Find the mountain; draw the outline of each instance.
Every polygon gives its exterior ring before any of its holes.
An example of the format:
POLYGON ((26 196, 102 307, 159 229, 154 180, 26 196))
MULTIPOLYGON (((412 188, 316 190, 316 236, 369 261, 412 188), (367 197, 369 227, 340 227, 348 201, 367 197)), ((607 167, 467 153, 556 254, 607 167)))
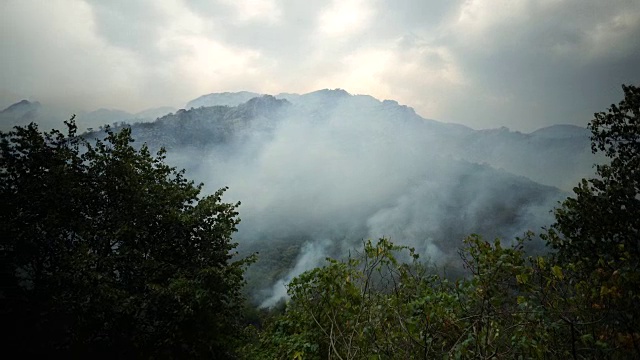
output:
MULTIPOLYGON (((554 220, 550 211, 582 177, 592 174, 592 164, 598 160, 591 154, 587 129, 568 126, 554 126, 526 134, 504 128, 480 130, 423 118, 412 109, 393 100, 379 100, 367 95, 353 95, 341 89, 326 89, 304 94, 259 95, 251 92, 208 94, 189 102, 186 109, 162 109, 149 116, 166 113, 153 121, 139 122, 141 115, 105 109, 83 115, 89 121, 115 122, 115 128, 130 127, 137 146, 147 144, 153 153, 163 147, 168 150, 167 161, 173 166, 186 169, 188 177, 204 184, 205 194, 229 185, 225 201, 242 201, 240 212, 242 219, 236 238, 242 255, 260 251, 260 260, 248 270, 249 290, 257 301, 276 301, 282 294, 282 283, 304 270, 321 264, 325 256, 340 256, 360 246, 363 238, 390 237, 394 242, 414 247, 420 253, 453 272, 458 269, 457 250, 466 234, 475 233, 510 240, 528 230, 537 231, 554 220)), ((82 135, 87 138, 102 137, 104 132, 90 131, 82 135)), ((531 251, 543 251, 542 242, 530 242, 531 251)), ((26 103, 15 108, 30 108, 26 103)))
POLYGON ((40 103, 36 101, 37 102, 31 102, 25 99, 11 105, 5 109, 0 112, 2 114, 11 114, 15 116, 23 116, 30 112, 37 111, 37 109, 41 107, 40 103))
POLYGON ((531 133, 532 136, 543 138, 555 139, 578 138, 582 138, 589 137, 592 133, 587 129, 582 127, 571 125, 562 124, 560 125, 554 125, 539 129, 531 133))
POLYGON ((178 110, 169 106, 164 106, 162 107, 152 108, 141 111, 135 114, 134 116, 136 119, 140 119, 144 121, 151 121, 168 114, 173 113, 178 110))
POLYGON ((52 128, 60 129, 64 126, 63 121, 70 118, 73 112, 67 112, 58 107, 44 105, 36 101, 22 100, 9 106, 0 112, 0 131, 7 131, 11 129, 15 126, 25 126, 32 122, 36 123, 43 129, 48 130, 52 128))
MULTIPOLYGON (((187 148, 202 149, 227 143, 249 132, 255 132, 264 127, 273 126, 277 112, 281 107, 291 105, 285 100, 279 100, 269 95, 257 97, 237 106, 216 106, 192 108, 188 110, 182 109, 158 118, 154 122, 135 124, 131 126, 133 135, 139 143, 147 143, 154 152, 162 146, 172 151, 187 148)), ((100 133, 88 133, 88 137, 95 136, 100 133)), ((119 124, 118 127, 130 125, 119 124)))
POLYGON ((452 138, 446 140, 455 155, 472 162, 484 162, 496 168, 503 169, 512 173, 524 176, 542 184, 554 186, 562 189, 569 190, 575 186, 577 180, 593 173, 592 164, 605 160, 596 157, 591 153, 589 133, 586 129, 572 126, 570 134, 565 127, 551 127, 528 134, 513 132, 505 128, 498 129, 474 131, 463 136, 452 138))
POLYGON ((115 109, 106 109, 102 108, 94 111, 88 112, 80 111, 48 105, 43 105, 36 101, 23 100, 11 105, 0 112, 0 129, 5 131, 17 125, 24 126, 32 122, 37 123, 40 127, 48 130, 52 128, 65 131, 63 122, 70 119, 75 114, 75 119, 80 131, 84 131, 116 123, 127 123, 152 121, 162 116, 176 111, 176 109, 171 107, 161 107, 148 109, 134 114, 121 110, 115 109))
POLYGON ((31 102, 27 100, 22 100, 11 105, 0 112, 0 119, 1 129, 6 129, 18 125, 25 125, 37 119, 37 115, 42 105, 38 102, 31 102))
POLYGON ((123 123, 146 122, 156 120, 158 118, 176 111, 176 109, 171 107, 159 107, 157 108, 151 108, 134 114, 124 111, 116 109, 100 109, 90 112, 78 115, 76 119, 79 124, 83 125, 87 128, 91 128, 106 125, 113 125, 116 123, 123 123))
POLYGON ((82 114, 77 115, 76 120, 78 124, 83 125, 87 127, 96 127, 104 125, 110 125, 117 122, 126 121, 124 122, 130 121, 134 119, 134 115, 130 113, 120 110, 114 109, 106 109, 102 108, 97 110, 82 114))
POLYGON ((185 107, 186 109, 215 106, 236 106, 245 102, 253 98, 261 96, 261 94, 254 93, 252 92, 243 91, 239 92, 234 92, 214 93, 198 97, 198 98, 188 102, 185 107))

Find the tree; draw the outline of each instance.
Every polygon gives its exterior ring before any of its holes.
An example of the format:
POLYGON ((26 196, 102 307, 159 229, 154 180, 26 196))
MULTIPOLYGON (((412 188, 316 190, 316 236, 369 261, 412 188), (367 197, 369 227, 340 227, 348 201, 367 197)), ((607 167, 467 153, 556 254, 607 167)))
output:
POLYGON ((640 194, 640 88, 633 86, 622 86, 626 97, 618 106, 612 104, 607 113, 599 112, 588 126, 592 133, 592 149, 594 153, 601 151, 612 160, 607 164, 597 166, 597 178, 582 181, 574 190, 577 197, 567 199, 556 212, 556 223, 553 227, 564 236, 553 239, 552 244, 558 251, 560 257, 568 261, 580 261, 593 263, 599 258, 614 260, 623 252, 630 252, 636 261, 640 258, 640 194))
POLYGON ((637 306, 640 300, 640 99, 640 87, 623 85, 624 99, 617 105, 611 105, 607 112, 596 113, 589 127, 592 133, 592 152, 602 151, 610 159, 610 163, 597 166, 597 178, 584 180, 574 189, 575 197, 566 199, 555 213, 557 221, 550 230, 546 240, 557 250, 558 265, 571 272, 574 283, 575 298, 580 298, 577 324, 583 324, 584 332, 604 344, 610 354, 632 352, 640 358, 640 311, 637 306))
POLYGON ((130 130, 126 128, 117 133, 106 127, 106 138, 92 143, 76 135, 74 119, 67 123, 68 135, 55 130, 41 133, 34 123, 0 135, 0 222, 3 226, 0 238, 1 278, 0 299, 3 333, 11 335, 4 340, 23 354, 53 354, 79 356, 146 357, 203 357, 230 358, 240 335, 241 288, 244 283, 243 271, 253 258, 234 259, 232 236, 238 223, 237 204, 222 203, 223 188, 210 196, 200 197, 201 186, 184 178, 184 171, 177 171, 164 163, 164 150, 153 157, 144 144, 139 151, 133 147, 130 130))

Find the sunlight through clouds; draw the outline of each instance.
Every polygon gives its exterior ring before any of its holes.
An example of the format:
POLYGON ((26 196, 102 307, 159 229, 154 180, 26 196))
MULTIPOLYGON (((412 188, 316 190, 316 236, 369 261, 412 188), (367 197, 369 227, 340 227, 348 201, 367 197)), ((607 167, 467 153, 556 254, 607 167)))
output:
POLYGON ((325 10, 321 14, 319 20, 319 28, 321 33, 333 37, 349 36, 365 30, 370 24, 374 15, 375 11, 371 6, 369 1, 363 0, 336 0, 325 10))
POLYGON ((223 3, 233 8, 235 12, 235 18, 238 23, 263 22, 274 24, 280 22, 282 15, 282 11, 275 0, 222 0, 223 3))

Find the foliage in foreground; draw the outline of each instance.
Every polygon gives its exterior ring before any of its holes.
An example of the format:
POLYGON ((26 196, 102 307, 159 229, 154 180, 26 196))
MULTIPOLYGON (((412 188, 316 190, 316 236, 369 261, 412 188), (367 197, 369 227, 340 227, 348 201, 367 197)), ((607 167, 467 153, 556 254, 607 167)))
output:
POLYGON ((593 289, 577 276, 574 264, 562 264, 551 256, 526 257, 523 248, 526 239, 518 239, 513 245, 503 246, 499 240, 488 242, 474 234, 465 240, 461 254, 470 277, 452 282, 429 271, 412 250, 394 245, 386 239, 365 243, 363 252, 357 256, 341 261, 329 259, 328 265, 303 274, 289 284, 290 299, 283 314, 270 321, 262 331, 255 334, 254 342, 245 347, 246 359, 423 359, 446 358, 458 359, 525 358, 545 359, 570 358, 574 359, 637 358, 633 335, 625 323, 612 323, 607 320, 611 313, 626 309, 616 308, 607 291, 597 288, 601 292, 594 303, 593 289), (405 262, 397 259, 411 259, 405 262))
POLYGON ((45 354, 81 357, 230 357, 241 333, 240 312, 244 269, 249 260, 232 261, 234 244, 231 237, 238 223, 236 205, 220 202, 224 189, 205 197, 199 197, 201 187, 185 179, 182 173, 164 164, 163 151, 152 157, 145 145, 137 152, 131 145, 132 139, 128 128, 117 133, 107 130, 106 139, 92 144, 76 135, 76 126, 71 120, 67 136, 57 131, 41 133, 34 124, 0 134, 0 221, 2 228, 0 248, 1 267, 0 309, 5 343, 19 354, 45 354))
POLYGON ((411 249, 394 245, 388 239, 381 239, 376 243, 366 242, 362 254, 343 261, 329 260, 329 264, 306 273, 297 278, 289 285, 290 301, 283 316, 270 323, 253 346, 248 348, 248 358, 281 359, 413 359, 454 358, 498 358, 539 357, 557 339, 540 326, 546 318, 536 302, 534 292, 529 289, 535 278, 549 282, 549 287, 558 280, 549 267, 532 267, 523 254, 521 240, 513 247, 503 247, 499 241, 492 243, 485 242, 478 236, 471 236, 465 242, 464 259, 473 277, 452 282, 433 274, 411 249))
POLYGON ((566 199, 555 212, 557 222, 542 236, 555 251, 548 256, 527 257, 522 249, 526 239, 517 239, 512 245, 504 247, 499 240, 488 242, 475 235, 466 239, 460 253, 469 275, 452 283, 426 269, 412 249, 396 246, 386 239, 365 243, 362 254, 342 261, 328 259, 328 265, 302 274, 289 284, 290 299, 282 316, 272 319, 245 349, 246 358, 269 359, 406 359, 461 358, 478 359, 507 358, 640 359, 640 120, 640 88, 623 85, 625 99, 618 105, 612 105, 607 113, 597 113, 590 125, 593 151, 603 151, 612 160, 609 164, 597 166, 597 178, 582 181, 574 190, 577 196, 566 199))

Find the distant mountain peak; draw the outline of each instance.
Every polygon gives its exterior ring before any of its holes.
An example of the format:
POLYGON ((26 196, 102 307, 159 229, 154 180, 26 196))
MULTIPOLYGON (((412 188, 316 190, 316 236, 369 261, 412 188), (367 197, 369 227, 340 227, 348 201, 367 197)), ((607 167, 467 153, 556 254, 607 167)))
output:
POLYGON ((529 135, 545 138, 555 139, 559 139, 577 137, 590 137, 590 131, 586 128, 574 125, 564 124, 559 124, 542 128, 535 131, 529 135))
POLYGON ((242 91, 238 92, 232 92, 214 93, 203 95, 195 99, 190 101, 186 104, 185 109, 215 106, 236 106, 246 102, 253 98, 262 96, 262 94, 255 93, 247 91, 242 91))
POLYGON ((289 102, 285 99, 278 99, 275 97, 271 95, 263 95, 261 96, 255 97, 251 99, 246 102, 247 105, 252 105, 273 104, 285 103, 289 102))
POLYGON ((3 113, 24 112, 37 109, 37 108, 41 107, 41 105, 38 101, 31 102, 25 99, 22 100, 7 107, 7 108, 2 111, 3 113))
POLYGON ((283 106, 289 105, 291 104, 288 100, 284 99, 278 99, 271 95, 262 95, 264 96, 255 97, 251 99, 244 103, 237 106, 237 111, 244 112, 251 116, 256 116, 261 115, 270 116, 272 115, 283 106))
POLYGON ((335 89, 323 89, 311 92, 304 95, 320 95, 329 96, 337 98, 348 97, 353 95, 351 94, 345 90, 343 89, 337 88, 335 89))

